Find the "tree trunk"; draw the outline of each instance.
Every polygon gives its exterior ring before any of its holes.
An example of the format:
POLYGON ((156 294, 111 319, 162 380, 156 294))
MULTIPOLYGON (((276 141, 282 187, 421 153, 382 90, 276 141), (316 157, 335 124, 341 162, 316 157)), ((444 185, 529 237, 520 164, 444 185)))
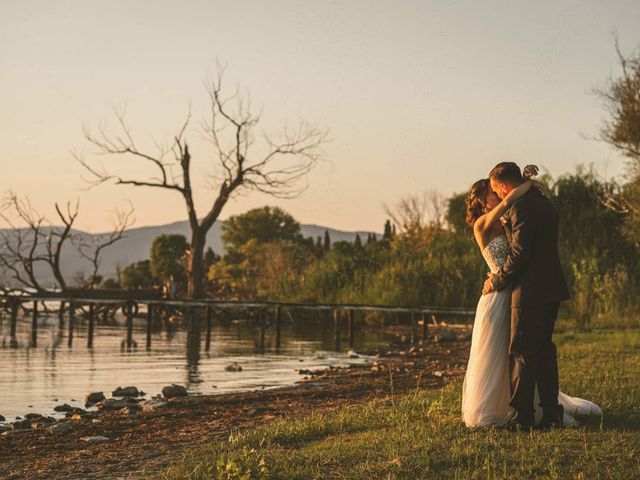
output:
POLYGON ((188 281, 187 296, 192 299, 204 297, 204 280, 205 276, 204 267, 204 250, 206 238, 206 230, 199 228, 192 232, 192 236, 190 244, 190 252, 188 264, 188 281))

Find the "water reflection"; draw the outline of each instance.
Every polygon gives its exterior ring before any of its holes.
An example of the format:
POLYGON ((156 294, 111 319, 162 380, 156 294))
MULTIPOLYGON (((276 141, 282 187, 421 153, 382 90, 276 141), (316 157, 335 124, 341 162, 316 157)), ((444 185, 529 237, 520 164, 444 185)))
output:
MULTIPOLYGON (((93 348, 87 348, 87 321, 80 315, 76 315, 72 345, 68 344, 69 332, 67 315, 60 322, 57 315, 40 316, 38 320, 38 347, 30 346, 31 317, 20 317, 17 326, 17 348, 10 348, 9 321, 0 318, 0 414, 8 419, 31 412, 50 413, 54 405, 64 402, 79 406, 85 394, 91 391, 110 392, 118 386, 134 385, 150 394, 159 393, 163 386, 172 383, 183 384, 193 394, 237 391, 290 384, 301 378, 296 369, 312 369, 364 361, 348 359, 346 353, 333 353, 333 333, 330 320, 294 320, 282 314, 281 349, 276 353, 274 327, 265 328, 262 342, 260 323, 253 319, 227 320, 213 316, 210 350, 205 350, 206 319, 197 315, 185 321, 175 318, 155 318, 151 330, 151 349, 145 349, 146 323, 144 318, 135 318, 133 336, 137 346, 129 350, 123 348, 126 335, 125 319, 121 315, 106 319, 97 314, 93 348), (243 367, 242 372, 226 372, 225 367, 234 360, 243 367)), ((379 331, 357 332, 355 350, 390 342, 392 336, 379 331)))

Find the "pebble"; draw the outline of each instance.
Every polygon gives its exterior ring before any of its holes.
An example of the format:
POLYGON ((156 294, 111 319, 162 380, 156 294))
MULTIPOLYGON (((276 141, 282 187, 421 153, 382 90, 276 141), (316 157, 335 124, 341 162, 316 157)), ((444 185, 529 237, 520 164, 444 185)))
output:
POLYGON ((109 441, 109 438, 102 436, 91 436, 87 437, 81 437, 80 440, 81 440, 88 443, 98 443, 105 442, 109 441))
POLYGON ((70 411, 65 412, 65 417, 71 417, 75 415, 80 415, 84 416, 89 414, 90 413, 80 408, 74 407, 72 407, 70 411))
POLYGON ((129 415, 134 414, 142 410, 142 408, 138 405, 130 405, 121 409, 120 412, 126 415, 129 415))
POLYGON ((182 386, 174 384, 169 385, 171 386, 166 386, 162 389, 162 393, 164 397, 168 398, 177 397, 187 396, 188 394, 186 389, 182 386))
POLYGON ((120 409, 129 405, 129 399, 123 399, 109 398, 103 400, 96 405, 99 410, 113 410, 120 409))
POLYGON ((145 412, 151 412, 159 408, 160 408, 164 407, 168 405, 168 402, 163 401, 155 399, 153 400, 149 400, 143 403, 142 406, 142 410, 145 412))
POLYGON ((241 366, 236 362, 232 362, 225 367, 225 371, 232 372, 239 372, 243 370, 242 366, 241 366))
POLYGON ((59 423, 51 427, 50 430, 51 433, 60 433, 62 434, 70 432, 73 428, 70 422, 64 422, 63 423, 59 423))
POLYGON ((138 397, 140 394, 139 390, 134 386, 128 386, 130 387, 125 387, 123 388, 119 387, 115 389, 112 393, 113 398, 114 397, 138 397))
POLYGON ((72 412, 74 407, 69 406, 71 405, 65 404, 61 404, 63 405, 58 405, 53 408, 54 411, 57 412, 72 412))
POLYGON ((95 392, 88 394, 85 398, 85 407, 90 407, 106 399, 103 392, 95 392))
POLYGON ((31 427, 31 423, 33 423, 29 420, 25 419, 26 420, 20 420, 13 423, 13 428, 16 429, 30 429, 31 427))

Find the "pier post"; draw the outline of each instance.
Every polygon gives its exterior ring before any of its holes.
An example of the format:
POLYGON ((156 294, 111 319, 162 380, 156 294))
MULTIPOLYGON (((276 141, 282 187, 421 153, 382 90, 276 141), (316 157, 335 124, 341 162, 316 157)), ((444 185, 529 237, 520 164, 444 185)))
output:
POLYGON ((134 308, 135 302, 131 301, 126 304, 125 308, 125 312, 127 319, 127 332, 126 343, 127 349, 131 349, 133 345, 133 322, 134 308))
POLYGON ((265 353, 265 346, 266 324, 267 319, 266 316, 266 311, 262 309, 258 313, 258 322, 260 330, 259 348, 261 353, 265 353))
POLYGON ((71 302, 69 304, 69 309, 68 332, 68 347, 70 348, 72 347, 74 330, 75 316, 75 304, 71 302))
POLYGON ((340 323, 339 312, 336 308, 333 312, 334 331, 335 335, 335 351, 340 351, 341 344, 340 329, 340 323))
POLYGON ((152 332, 152 326, 155 306, 153 304, 149 303, 147 306, 146 330, 146 349, 148 352, 151 348, 152 332))
POLYGON ((427 316, 423 312, 422 317, 422 343, 426 343, 428 336, 428 329, 427 316))
POLYGON ((95 306, 92 302, 90 305, 89 303, 88 320, 87 345, 89 349, 93 348, 94 326, 94 320, 95 306))
POLYGON ((38 324, 37 326, 38 312, 38 303, 39 302, 35 301, 33 302, 32 321, 31 344, 33 347, 37 347, 37 330, 38 324))
POLYGON ((347 311, 348 319, 348 331, 349 347, 353 349, 354 343, 354 313, 352 309, 351 309, 347 311))
POLYGON ((417 333, 417 326, 416 315, 415 313, 411 313, 411 335, 410 342, 413 347, 416 343, 417 333))
POLYGON ((275 322, 276 332, 275 345, 276 353, 280 353, 281 343, 281 314, 280 307, 275 307, 275 322))
POLYGON ((207 352, 210 350, 211 337, 212 323, 212 318, 213 310, 211 306, 207 306, 206 309, 206 343, 205 348, 207 352))
POLYGON ((62 302, 61 300, 58 314, 59 324, 59 328, 63 330, 64 324, 64 313, 66 304, 63 300, 62 302))
POLYGON ((13 300, 10 304, 10 316, 11 314, 10 323, 10 346, 13 348, 17 347, 17 337, 16 333, 17 325, 17 321, 18 309, 21 303, 13 300))

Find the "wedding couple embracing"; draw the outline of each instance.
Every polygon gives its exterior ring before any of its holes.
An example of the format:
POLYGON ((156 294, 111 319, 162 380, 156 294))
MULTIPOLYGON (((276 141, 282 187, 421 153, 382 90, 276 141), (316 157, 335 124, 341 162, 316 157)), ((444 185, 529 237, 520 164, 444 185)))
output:
POLYGON ((558 249, 559 220, 555 209, 541 187, 530 179, 537 174, 537 166, 527 166, 522 173, 515 163, 505 162, 497 165, 489 174, 489 178, 480 180, 473 185, 466 199, 468 224, 473 230, 475 240, 491 272, 484 285, 483 293, 478 303, 473 328, 470 355, 463 385, 462 414, 464 422, 468 427, 503 426, 511 430, 547 429, 577 424, 576 416, 601 414, 600 408, 592 402, 564 394, 559 389, 557 353, 552 337, 560 303, 570 297, 561 266, 558 249))

